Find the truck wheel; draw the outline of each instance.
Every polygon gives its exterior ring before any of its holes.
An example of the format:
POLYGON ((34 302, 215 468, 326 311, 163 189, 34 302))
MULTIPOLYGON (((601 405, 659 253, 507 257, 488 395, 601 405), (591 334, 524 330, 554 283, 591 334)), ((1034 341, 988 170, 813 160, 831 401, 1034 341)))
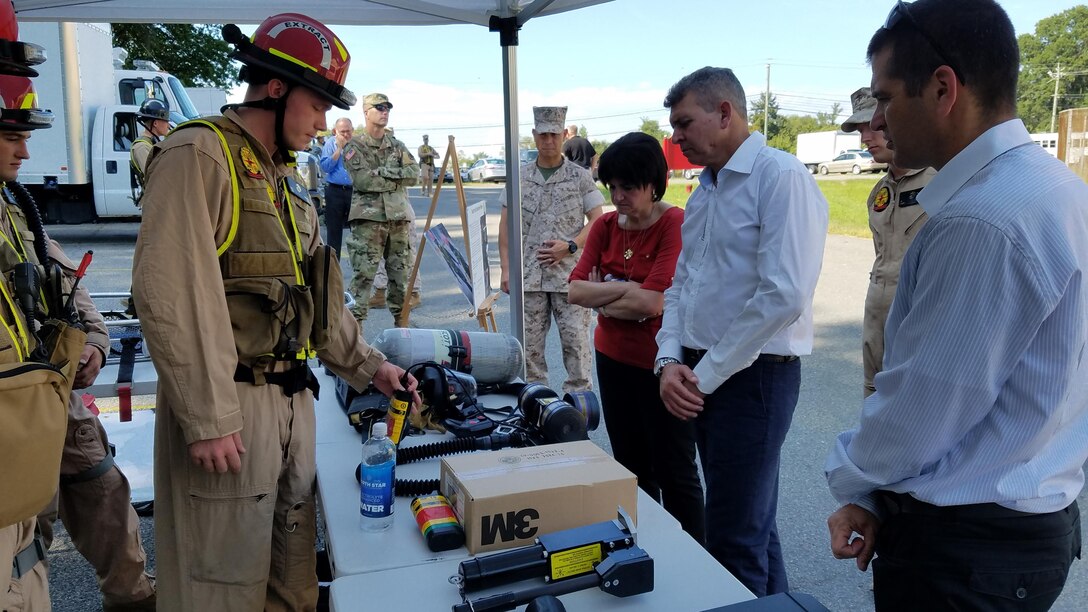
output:
POLYGON ((823 165, 819 166, 819 173, 822 175, 827 175, 829 171, 828 167, 826 165, 823 165))
POLYGON ((852 174, 857 175, 861 174, 861 169, 859 165, 854 165, 852 168, 852 174))
POLYGON ((693 178, 694 176, 693 170, 689 169, 685 170, 684 169, 683 176, 684 178, 689 180, 693 178))

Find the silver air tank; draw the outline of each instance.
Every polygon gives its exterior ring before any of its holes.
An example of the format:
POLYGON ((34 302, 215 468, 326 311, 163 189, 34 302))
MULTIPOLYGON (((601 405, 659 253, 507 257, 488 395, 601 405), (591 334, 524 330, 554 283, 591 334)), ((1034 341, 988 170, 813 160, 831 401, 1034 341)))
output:
POLYGON ((522 347, 514 336, 499 333, 407 328, 384 329, 371 345, 383 353, 391 363, 406 369, 418 363, 432 361, 445 365, 455 370, 471 374, 477 382, 486 384, 511 382, 524 376, 524 356, 522 347))

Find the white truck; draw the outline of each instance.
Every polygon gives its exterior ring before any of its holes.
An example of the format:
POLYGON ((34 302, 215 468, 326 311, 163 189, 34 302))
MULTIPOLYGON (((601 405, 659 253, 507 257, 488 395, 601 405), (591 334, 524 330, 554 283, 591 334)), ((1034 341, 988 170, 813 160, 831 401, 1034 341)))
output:
POLYGON ((845 133, 840 130, 827 131, 799 134, 797 138, 797 158, 814 174, 821 163, 829 162, 842 153, 853 150, 860 151, 861 147, 860 133, 855 132, 845 133))
POLYGON ((145 99, 156 98, 167 101, 175 124, 199 116, 181 81, 147 62, 136 70, 114 69, 113 62, 112 35, 108 24, 40 23, 20 23, 20 39, 44 46, 48 60, 37 68, 41 75, 33 80, 41 107, 52 110, 55 116, 52 129, 37 131, 29 144, 31 158, 23 163, 19 179, 36 198, 48 222, 81 223, 100 219, 139 216, 141 211, 135 204, 138 187, 130 167, 129 152, 132 143, 141 133, 134 114, 145 99))
POLYGON ((219 115, 222 107, 227 104, 227 92, 221 89, 212 87, 187 87, 185 88, 197 111, 202 115, 219 115))

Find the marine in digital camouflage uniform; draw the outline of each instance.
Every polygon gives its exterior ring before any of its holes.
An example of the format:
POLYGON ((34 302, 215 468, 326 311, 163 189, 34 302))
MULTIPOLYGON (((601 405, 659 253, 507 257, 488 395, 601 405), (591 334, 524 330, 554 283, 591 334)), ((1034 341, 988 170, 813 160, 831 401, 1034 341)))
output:
MULTIPOLYGON (((546 339, 553 317, 558 327, 567 377, 562 387, 565 392, 592 389, 592 344, 589 333, 591 310, 567 303, 568 280, 593 222, 603 214, 604 199, 588 171, 563 157, 561 149, 567 107, 534 107, 535 126, 533 133, 539 153, 537 160, 521 166, 523 265, 524 309, 524 344, 528 382, 548 383, 548 369, 545 357, 546 339)), ((503 208, 500 223, 500 258, 503 290, 508 291, 509 270, 506 255, 506 210, 505 191, 501 197, 503 208)))
MULTIPOLYGON (((422 195, 428 196, 433 194, 433 185, 435 162, 438 157, 438 153, 434 148, 429 145, 429 136, 424 134, 423 139, 424 143, 418 148, 417 152, 420 162, 421 173, 422 195)), ((443 180, 440 176, 439 180, 443 180)))
POLYGON ((352 205, 349 214, 350 233, 346 242, 354 274, 349 289, 356 299, 352 314, 361 322, 367 318, 370 292, 380 262, 384 256, 388 278, 387 304, 396 321, 400 321, 410 269, 413 263, 410 232, 414 217, 408 198, 407 187, 415 184, 419 176, 419 166, 405 145, 385 131, 391 104, 384 94, 375 93, 365 96, 366 132, 352 139, 345 148, 344 165, 353 181, 352 205))

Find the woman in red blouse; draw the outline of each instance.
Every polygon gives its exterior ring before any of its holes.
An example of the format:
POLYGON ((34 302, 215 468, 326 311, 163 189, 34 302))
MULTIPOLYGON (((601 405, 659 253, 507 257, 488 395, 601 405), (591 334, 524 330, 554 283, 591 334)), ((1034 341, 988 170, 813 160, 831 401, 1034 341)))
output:
POLYGON ((660 201, 667 184, 667 167, 660 143, 644 133, 631 133, 620 138, 606 149, 598 161, 599 180, 609 189, 616 211, 605 214, 593 224, 581 256, 570 277, 568 302, 597 310, 598 316, 595 338, 596 364, 605 422, 615 458, 637 476, 639 487, 665 507, 697 541, 702 542, 704 527, 703 492, 697 469, 693 421, 682 421, 670 415, 662 403, 653 369, 657 348, 655 337, 660 328, 665 290, 670 287, 681 247, 682 210, 660 201))

